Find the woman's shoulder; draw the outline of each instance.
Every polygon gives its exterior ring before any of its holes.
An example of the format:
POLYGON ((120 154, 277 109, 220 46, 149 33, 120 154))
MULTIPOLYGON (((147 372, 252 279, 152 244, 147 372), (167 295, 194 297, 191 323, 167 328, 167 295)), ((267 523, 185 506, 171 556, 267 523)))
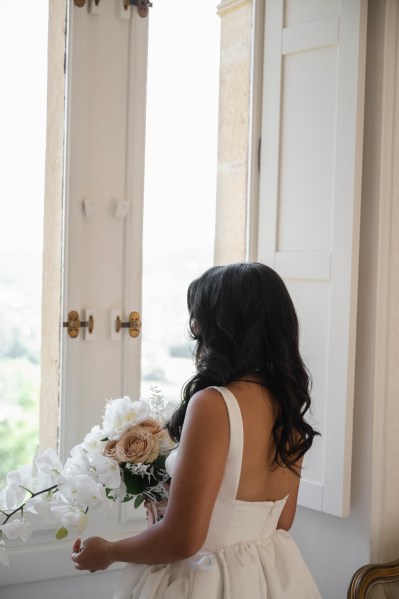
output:
POLYGON ((227 416, 227 411, 225 402, 223 396, 217 388, 211 386, 198 391, 191 397, 187 410, 187 415, 200 415, 204 417, 209 416, 217 417, 219 415, 220 417, 227 416))
POLYGON ((195 436, 197 430, 202 438, 219 437, 228 437, 229 433, 229 420, 227 408, 222 395, 218 390, 212 387, 209 387, 202 390, 198 391, 192 396, 188 405, 183 429, 183 433, 189 434, 195 436))
POLYGON ((188 463, 191 469, 194 463, 197 464, 196 468, 208 468, 211 460, 216 470, 220 467, 222 473, 229 446, 229 422, 227 410, 221 395, 216 389, 207 388, 194 393, 188 405, 179 448, 179 463, 188 463))

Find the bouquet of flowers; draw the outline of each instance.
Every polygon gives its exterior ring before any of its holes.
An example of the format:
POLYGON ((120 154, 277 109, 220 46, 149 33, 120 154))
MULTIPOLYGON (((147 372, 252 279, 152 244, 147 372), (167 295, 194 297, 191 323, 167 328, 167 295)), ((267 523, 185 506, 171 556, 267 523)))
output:
POLYGON ((150 399, 132 400, 126 396, 108 401, 104 412, 102 426, 96 425, 85 437, 82 443, 74 447, 63 465, 54 449, 47 449, 31 463, 7 474, 7 487, 0 494, 0 564, 9 565, 5 542, 1 538, 28 540, 32 533, 32 525, 23 515, 28 512, 38 515, 41 519, 55 527, 57 540, 66 537, 71 529, 79 535, 87 525, 89 509, 95 509, 107 501, 124 502, 134 500, 135 509, 144 503, 149 524, 161 518, 167 503, 169 476, 165 468, 166 457, 174 447, 164 424, 173 407, 172 403, 164 406, 159 390, 153 389, 150 399))

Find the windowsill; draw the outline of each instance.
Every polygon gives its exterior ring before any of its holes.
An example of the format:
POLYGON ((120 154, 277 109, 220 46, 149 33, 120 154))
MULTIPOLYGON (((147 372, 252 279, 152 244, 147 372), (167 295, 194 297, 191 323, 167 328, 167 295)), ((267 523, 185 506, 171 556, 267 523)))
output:
MULTIPOLYGON (((6 540, 7 547, 10 560, 10 567, 0 566, 0 587, 4 586, 76 576, 81 576, 82 572, 76 571, 70 558, 72 544, 77 535, 71 535, 60 541, 55 539, 55 529, 41 529, 35 530, 28 542, 6 540)), ((136 510, 132 507, 132 514, 127 505, 110 509, 106 506, 92 513, 89 522, 88 526, 81 536, 85 537, 95 535, 99 535, 111 540, 115 540, 136 534, 145 529, 147 525, 143 508, 136 510)), ((110 571, 121 570, 125 564, 117 563, 110 567, 110 571)))

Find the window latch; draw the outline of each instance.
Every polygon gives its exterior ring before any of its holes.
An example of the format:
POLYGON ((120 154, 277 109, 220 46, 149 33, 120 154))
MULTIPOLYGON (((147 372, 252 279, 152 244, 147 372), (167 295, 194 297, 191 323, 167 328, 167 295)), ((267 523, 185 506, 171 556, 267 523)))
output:
POLYGON ((130 313, 128 322, 122 322, 120 316, 118 315, 115 320, 115 329, 116 333, 120 332, 121 328, 129 328, 129 335, 133 338, 138 337, 140 333, 141 327, 141 320, 139 312, 134 311, 130 313))
POLYGON ((78 337, 81 328, 87 327, 89 334, 92 334, 94 329, 94 318, 92 314, 90 314, 87 321, 80 321, 80 317, 78 311, 73 310, 68 313, 68 321, 63 322, 63 327, 68 327, 68 335, 72 338, 78 337))

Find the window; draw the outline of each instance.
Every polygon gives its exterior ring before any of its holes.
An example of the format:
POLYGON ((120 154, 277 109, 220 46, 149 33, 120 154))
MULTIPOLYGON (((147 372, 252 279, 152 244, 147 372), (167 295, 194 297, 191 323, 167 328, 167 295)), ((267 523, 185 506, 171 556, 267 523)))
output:
MULTIPOLYGON (((47 259, 61 255, 61 227, 63 257, 62 270, 58 256, 52 266, 59 290, 62 276, 62 302, 49 281, 45 288, 46 299, 51 303, 52 318, 42 338, 51 385, 42 391, 46 428, 51 403, 51 444, 58 444, 62 460, 101 417, 106 399, 126 395, 136 397, 153 383, 175 398, 192 367, 189 346, 184 339, 186 316, 185 296, 187 284, 213 262, 214 206, 216 191, 216 158, 219 19, 213 2, 207 0, 204 15, 198 15, 198 6, 191 1, 180 18, 193 24, 189 32, 176 22, 176 14, 157 3, 150 11, 150 19, 139 17, 135 6, 124 9, 122 0, 87 2, 81 9, 73 2, 50 2, 50 33, 57 38, 57 62, 48 77, 58 76, 60 85, 49 85, 55 97, 49 100, 50 127, 57 157, 57 181, 52 181, 51 210, 64 194, 64 215, 58 203, 53 223, 45 225, 47 259), (73 309, 84 322, 91 313, 95 319, 93 335, 82 326, 76 339, 70 337, 64 324, 73 309), (115 330, 115 313, 126 323, 131 311, 142 312, 142 335, 132 339, 127 328, 115 330), (154 343, 162 345, 160 367, 170 374, 168 379, 145 377, 154 343), (160 64, 163 44, 175 49, 168 61, 169 76, 160 64), (146 120, 147 38, 150 24, 150 69, 148 87, 148 116, 146 120), (64 103, 65 6, 68 11, 66 45, 66 99, 64 103), (170 298, 175 305, 159 305, 154 293, 170 298), (162 75, 165 79, 161 103, 155 85, 162 75), (147 126, 147 168, 144 186, 145 130, 147 126), (155 328, 163 335, 152 338, 153 322, 161 323, 155 328), (175 105, 166 104, 169 89, 175 105), (199 62, 208 62, 206 70, 199 70, 199 62), (161 30, 156 49, 152 45, 161 30), (180 79, 184 85, 172 90, 180 79), (143 255, 143 211, 145 224, 143 255), (190 65, 185 57, 192 51, 190 65), (55 237, 47 244, 47 234, 55 237), (61 357, 61 376, 57 375, 61 357), (141 382, 141 357, 144 375, 141 382), (161 178, 161 188, 154 185, 161 178)), ((56 576, 70 575, 68 543, 52 543, 53 531, 42 530, 27 543, 36 550, 14 551, 11 568, 2 575, 1 585, 45 579, 50 571, 56 576)), ((97 534, 123 535, 146 524, 141 517, 115 509, 93 512, 97 534)), ((49 54, 49 70, 54 56, 54 46, 49 54)))
POLYGON ((33 460, 39 441, 39 406, 40 384, 42 259, 44 176, 46 123, 48 6, 46 2, 27 4, 21 19, 21 7, 13 1, 0 3, 0 54, 2 58, 2 91, 0 103, 0 153, 3 165, 0 181, 0 193, 2 200, 2 217, 0 223, 0 487, 4 486, 6 472, 33 460))
POLYGON ((199 9, 196 0, 186 0, 184 10, 172 11, 167 3, 157 2, 151 11, 149 25, 149 55, 147 85, 146 170, 144 196, 143 301, 142 362, 142 394, 149 395, 151 386, 158 386, 165 398, 178 400, 182 385, 193 373, 191 342, 184 336, 187 318, 186 293, 188 284, 213 264, 215 225, 218 115, 219 39, 220 19, 217 14, 215 2, 208 0, 199 9))

